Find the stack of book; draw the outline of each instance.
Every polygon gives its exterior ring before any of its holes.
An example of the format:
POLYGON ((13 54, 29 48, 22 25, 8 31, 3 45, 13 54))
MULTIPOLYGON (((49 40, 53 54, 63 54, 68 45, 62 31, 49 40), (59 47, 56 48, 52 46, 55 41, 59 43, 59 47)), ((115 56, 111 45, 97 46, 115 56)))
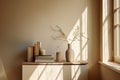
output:
POLYGON ((36 56, 35 58, 35 62, 54 62, 54 57, 51 55, 43 55, 41 56, 36 56))

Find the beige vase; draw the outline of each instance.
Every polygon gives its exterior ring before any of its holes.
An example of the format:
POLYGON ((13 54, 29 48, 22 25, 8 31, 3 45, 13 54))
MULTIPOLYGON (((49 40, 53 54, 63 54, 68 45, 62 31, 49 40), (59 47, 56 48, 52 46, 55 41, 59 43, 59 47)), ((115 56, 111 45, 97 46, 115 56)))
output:
POLYGON ((27 46, 27 61, 29 62, 33 62, 34 57, 33 52, 33 46, 29 46, 28 48, 27 46))
POLYGON ((58 62, 62 61, 62 53, 60 52, 56 52, 56 62, 58 62))
POLYGON ((73 62, 74 60, 74 52, 71 45, 72 44, 68 44, 68 49, 66 51, 66 62, 73 62))

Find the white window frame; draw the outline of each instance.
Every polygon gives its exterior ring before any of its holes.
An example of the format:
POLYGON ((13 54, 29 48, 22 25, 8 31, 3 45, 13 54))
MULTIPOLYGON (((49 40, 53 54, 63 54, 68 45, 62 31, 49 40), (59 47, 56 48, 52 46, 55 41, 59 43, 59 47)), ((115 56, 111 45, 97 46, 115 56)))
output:
POLYGON ((114 19, 114 60, 115 62, 119 62, 120 64, 120 0, 114 0, 114 2, 113 6, 114 4, 113 8, 114 6, 113 11, 114 17, 113 15, 114 19))
MULTIPOLYGON (((109 17, 107 13, 108 18, 107 18, 110 25, 106 25, 105 24, 105 28, 107 26, 107 30, 108 32, 109 30, 109 34, 106 35, 111 36, 110 38, 105 37, 104 34, 105 36, 104 31, 104 26, 103 24, 101 29, 102 31, 101 41, 102 39, 101 43, 102 41, 101 48, 102 53, 101 51, 102 57, 101 55, 102 60, 101 58, 102 61, 98 62, 103 66, 105 66, 105 67, 110 69, 118 73, 120 73, 120 68, 119 70, 120 65, 120 15, 119 13, 119 17, 117 20, 116 17, 117 19, 115 12, 116 9, 114 5, 115 5, 114 2, 115 1, 117 1, 116 3, 118 3, 118 1, 119 1, 120 4, 120 0, 108 0, 102 0, 102 8, 101 8, 103 13, 102 14, 102 19, 104 19, 100 21, 104 21, 100 23, 103 23, 106 18, 105 19, 107 10, 110 14, 109 13, 109 17), (104 42, 104 40, 106 40, 109 39, 110 43, 109 43, 106 45, 104 42), (107 50, 106 53, 104 50, 106 50, 108 48, 109 49, 107 54, 107 50), (104 48, 104 46, 107 46, 107 48, 105 49, 104 48), (110 34, 111 33, 112 31, 112 34, 110 34), (113 7, 113 11, 112 9, 113 7), (104 16, 105 14, 105 18, 104 16), (114 52, 112 51, 114 50, 114 52), (113 48, 114 46, 114 49, 113 48)), ((120 5, 118 9, 117 7, 118 10, 120 7, 120 5)))

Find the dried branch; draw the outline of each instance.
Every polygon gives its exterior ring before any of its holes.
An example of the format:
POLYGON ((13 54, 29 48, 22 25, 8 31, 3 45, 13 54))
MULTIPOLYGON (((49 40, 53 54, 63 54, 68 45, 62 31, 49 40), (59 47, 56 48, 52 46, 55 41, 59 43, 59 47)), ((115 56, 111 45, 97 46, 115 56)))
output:
MULTIPOLYGON (((66 34, 64 33, 60 26, 56 25, 53 29, 53 27, 51 27, 52 29, 55 33, 54 37, 53 35, 52 37, 54 40, 58 40, 67 41, 68 42, 66 34)), ((78 25, 73 33, 72 32, 73 38, 68 40, 72 41, 70 42, 71 44, 76 40, 80 41, 80 37, 85 37, 83 38, 89 39, 83 34, 85 33, 80 33, 79 28, 79 27, 78 25)))
POLYGON ((54 39, 55 40, 60 40, 67 41, 67 37, 63 31, 60 27, 61 26, 56 25, 54 28, 52 27, 51 26, 52 30, 57 34, 51 37, 54 39))

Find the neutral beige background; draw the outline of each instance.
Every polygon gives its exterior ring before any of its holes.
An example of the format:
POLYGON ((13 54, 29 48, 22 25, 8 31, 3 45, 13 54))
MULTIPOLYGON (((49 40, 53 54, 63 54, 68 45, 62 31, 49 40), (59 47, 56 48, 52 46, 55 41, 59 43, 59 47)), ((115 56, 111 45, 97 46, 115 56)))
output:
MULTIPOLYGON (((88 35, 89 39, 88 46, 88 56, 89 54, 88 61, 89 76, 88 74, 89 80, 100 80, 100 73, 99 64, 97 63, 99 59, 100 49, 100 33, 99 35, 100 27, 100 13, 99 0, 33 0, 0 0, 0 53, 2 65, 4 70, 2 70, 9 80, 21 80, 21 73, 22 69, 21 68, 22 62, 26 60, 26 47, 32 45, 33 45, 33 43, 37 41, 41 41, 42 43, 42 47, 45 48, 48 54, 52 54, 54 55, 56 51, 56 47, 61 46, 60 49, 63 53, 66 49, 67 46, 65 42, 60 41, 56 41, 51 38, 51 35, 54 34, 51 30, 50 26, 60 25, 63 30, 68 35, 70 31, 77 21, 79 19, 81 19, 82 13, 87 6, 88 8, 88 18, 87 22, 88 28, 88 35)), ((0 76, 3 77, 5 76, 0 76)))

